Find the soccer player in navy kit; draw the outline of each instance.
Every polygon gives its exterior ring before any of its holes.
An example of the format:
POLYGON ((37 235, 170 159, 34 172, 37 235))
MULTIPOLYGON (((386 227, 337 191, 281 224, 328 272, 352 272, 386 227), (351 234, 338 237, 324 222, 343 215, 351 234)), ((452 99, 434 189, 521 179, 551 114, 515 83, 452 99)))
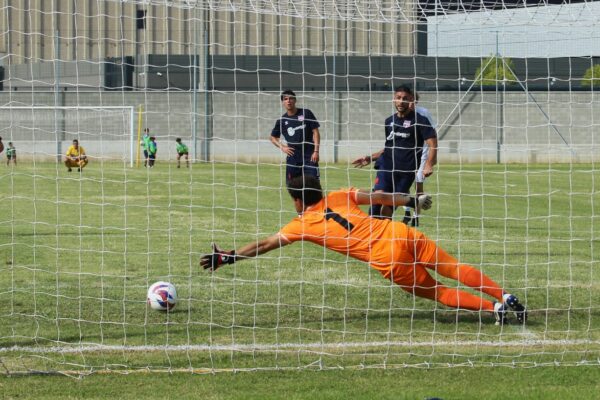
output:
POLYGON ((306 175, 319 178, 319 156, 320 136, 319 129, 320 125, 312 111, 308 109, 296 108, 296 96, 294 92, 290 90, 282 91, 281 100, 286 111, 279 120, 277 120, 271 134, 270 140, 274 145, 280 149, 287 155, 286 164, 286 183, 295 177, 306 175), (285 139, 285 145, 281 140, 282 134, 285 139))
MULTIPOLYGON (((413 107, 414 95, 411 89, 406 86, 400 86, 395 89, 393 102, 397 112, 385 120, 385 130, 386 140, 384 149, 373 154, 362 157, 352 162, 357 167, 363 167, 367 165, 373 160, 378 160, 379 168, 377 174, 373 191, 377 192, 402 193, 409 193, 420 165, 422 151, 424 143, 428 144, 430 153, 423 169, 423 175, 428 178, 433 172, 433 168, 437 161, 437 134, 427 118, 415 112, 413 107)), ((382 206, 374 205, 369 211, 372 216, 382 218, 391 218, 394 209, 388 206, 382 206)))

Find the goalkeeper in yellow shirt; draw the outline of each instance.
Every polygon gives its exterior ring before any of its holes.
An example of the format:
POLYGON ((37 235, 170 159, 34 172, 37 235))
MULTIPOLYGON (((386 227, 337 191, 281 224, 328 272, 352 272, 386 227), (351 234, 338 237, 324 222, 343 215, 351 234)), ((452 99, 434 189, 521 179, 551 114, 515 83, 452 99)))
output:
POLYGON ((83 147, 79 146, 79 142, 76 138, 72 143, 72 144, 67 151, 66 154, 65 164, 68 169, 68 173, 72 171, 72 168, 76 167, 78 172, 80 172, 87 165, 88 161, 87 156, 83 147))

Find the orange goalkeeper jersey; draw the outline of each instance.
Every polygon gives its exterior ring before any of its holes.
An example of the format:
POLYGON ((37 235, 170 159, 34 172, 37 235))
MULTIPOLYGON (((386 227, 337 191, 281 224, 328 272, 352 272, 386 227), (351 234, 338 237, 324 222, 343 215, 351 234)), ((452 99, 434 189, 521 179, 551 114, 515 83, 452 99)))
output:
POLYGON ((399 222, 388 220, 371 218, 359 208, 356 199, 357 189, 349 189, 332 192, 318 203, 307 208, 302 215, 295 218, 280 230, 279 234, 283 242, 288 243, 303 240, 315 243, 337 252, 369 263, 378 270, 386 270, 396 263, 413 263, 415 259, 414 243, 416 231, 399 222))

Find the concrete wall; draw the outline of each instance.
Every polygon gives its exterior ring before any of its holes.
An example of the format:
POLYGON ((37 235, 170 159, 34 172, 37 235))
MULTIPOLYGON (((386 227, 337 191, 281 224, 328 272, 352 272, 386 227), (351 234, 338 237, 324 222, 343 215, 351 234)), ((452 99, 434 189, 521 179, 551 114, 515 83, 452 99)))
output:
MULTIPOLYGON (((428 107, 440 125, 440 160, 461 162, 495 162, 498 156, 502 162, 587 162, 600 160, 600 101, 592 92, 535 92, 529 96, 521 92, 508 92, 497 95, 493 92, 476 92, 468 94, 453 92, 423 93, 420 105, 428 107)), ((269 92, 251 93, 212 93, 212 108, 206 112, 204 93, 198 92, 196 99, 196 114, 192 113, 195 95, 189 92, 67 92, 60 93, 58 103, 62 106, 134 106, 143 105, 142 127, 148 127, 157 138, 161 158, 174 158, 174 139, 179 136, 190 145, 195 122, 198 141, 192 151, 199 159, 204 146, 208 145, 211 159, 247 161, 264 160, 279 161, 282 155, 269 142, 269 135, 276 119, 283 113, 278 93, 269 92), (212 128, 212 138, 206 144, 203 140, 207 126, 212 128)), ((129 129, 130 120, 114 110, 100 115, 88 111, 8 110, 7 106, 53 106, 57 101, 52 93, 0 92, 0 136, 15 143, 22 157, 52 157, 67 147, 56 147, 56 137, 67 143, 78 137, 89 153, 101 158, 129 159, 131 137, 129 129)), ((390 92, 359 92, 337 93, 335 100, 331 93, 311 92, 299 97, 298 106, 312 109, 320 122, 323 141, 322 159, 325 163, 334 160, 345 161, 381 148, 384 141, 383 120, 393 113, 390 92)))
POLYGON ((205 44, 202 34, 206 24, 210 39, 210 54, 215 55, 229 54, 246 55, 319 55, 337 53, 373 56, 383 54, 414 55, 416 10, 417 2, 403 0, 391 2, 385 7, 373 7, 368 3, 348 6, 332 4, 326 0, 315 0, 311 8, 284 2, 241 2, 232 6, 229 2, 198 2, 196 9, 188 2, 172 2, 73 0, 4 0, 0 9, 0 53, 6 54, 5 65, 34 63, 56 59, 69 60, 96 60, 108 57, 139 56, 142 60, 146 54, 203 54, 205 44), (139 12, 145 12, 144 27, 140 26, 139 12), (55 38, 56 30, 59 36, 58 47, 55 38))

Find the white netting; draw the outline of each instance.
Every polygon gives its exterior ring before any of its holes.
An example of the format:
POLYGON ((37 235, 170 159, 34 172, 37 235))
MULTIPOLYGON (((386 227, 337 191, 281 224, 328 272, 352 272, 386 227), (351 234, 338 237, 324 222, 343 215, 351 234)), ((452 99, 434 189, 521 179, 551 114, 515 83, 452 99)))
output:
MULTIPOLYGON (((7 373, 183 370, 204 371, 266 369, 488 365, 518 366, 599 364, 600 354, 598 270, 598 145, 600 104, 594 75, 586 81, 583 76, 596 63, 598 6, 593 2, 558 5, 502 2, 304 1, 6 1, 2 4, 0 59, 5 72, 0 93, 0 133, 5 147, 0 168, 0 294, 0 362, 7 373), (283 111, 280 94, 283 89, 296 90, 299 106, 312 109, 321 126, 321 183, 327 191, 349 186, 372 189, 376 171, 352 168, 350 161, 384 147, 384 120, 394 113, 392 87, 403 83, 414 87, 438 123, 439 165, 424 186, 434 197, 434 209, 422 215, 420 229, 447 251, 484 272, 528 305, 531 320, 525 325, 494 326, 492 314, 453 309, 408 294, 363 263, 308 243, 298 243, 207 274, 197 264, 213 241, 229 250, 271 235, 297 215, 285 187, 285 157, 269 140, 271 130, 283 111), (146 288, 160 279, 176 285, 179 304, 169 313, 156 312, 146 306, 146 288), (64 154, 74 138, 87 150, 89 162, 81 171, 67 171, 64 154), (154 168, 141 168, 145 159, 140 142, 146 128, 159 146, 154 168), (189 147, 190 166, 177 162, 176 137, 189 147), (5 165, 8 141, 15 145, 18 163, 5 165)), ((453 288, 463 288, 453 280, 442 281, 453 288)))

